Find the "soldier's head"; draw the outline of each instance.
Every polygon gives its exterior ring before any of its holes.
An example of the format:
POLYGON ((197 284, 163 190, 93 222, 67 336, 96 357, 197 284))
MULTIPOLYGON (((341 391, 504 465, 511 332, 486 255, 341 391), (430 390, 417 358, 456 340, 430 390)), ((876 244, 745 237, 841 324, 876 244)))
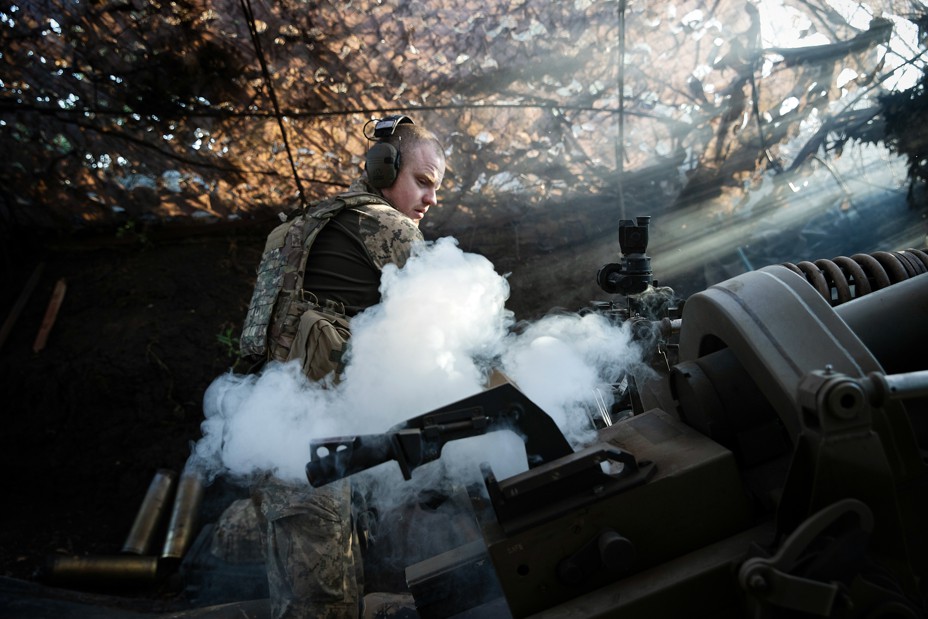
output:
POLYGON ((418 225, 430 207, 437 204, 437 193, 445 173, 445 159, 441 143, 432 132, 411 122, 404 122, 395 125, 391 133, 382 137, 369 153, 367 166, 369 181, 378 188, 394 208, 411 219, 418 225))

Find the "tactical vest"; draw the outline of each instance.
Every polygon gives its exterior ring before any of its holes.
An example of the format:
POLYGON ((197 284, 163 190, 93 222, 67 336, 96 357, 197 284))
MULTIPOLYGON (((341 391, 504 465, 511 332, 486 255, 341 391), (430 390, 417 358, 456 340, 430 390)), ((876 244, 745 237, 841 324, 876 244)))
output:
POLYGON ((307 310, 318 307, 318 301, 304 294, 303 283, 308 254, 318 234, 331 219, 344 209, 373 204, 388 204, 382 197, 364 192, 349 192, 327 199, 314 205, 294 218, 276 227, 268 237, 258 269, 256 283, 240 339, 240 349, 243 356, 257 355, 280 360, 286 358, 295 336, 301 315, 307 310))

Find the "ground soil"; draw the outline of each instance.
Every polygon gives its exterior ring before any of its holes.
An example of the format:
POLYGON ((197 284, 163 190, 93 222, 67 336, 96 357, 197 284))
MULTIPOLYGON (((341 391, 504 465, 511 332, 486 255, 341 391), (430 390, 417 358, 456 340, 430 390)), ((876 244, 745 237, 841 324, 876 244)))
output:
POLYGON ((3 395, 3 429, 0 440, 3 475, 3 508, 0 512, 0 575, 21 579, 36 579, 46 558, 57 554, 78 555, 118 554, 156 470, 163 468, 181 471, 193 441, 200 437, 203 393, 211 381, 237 364, 236 339, 248 304, 264 234, 207 228, 168 235, 155 233, 105 234, 83 239, 23 242, 13 237, 5 246, 4 319, 10 321, 29 278, 40 268, 38 282, 0 348, 0 391, 3 395), (33 350, 54 286, 60 279, 66 283, 66 294, 44 349, 33 350))

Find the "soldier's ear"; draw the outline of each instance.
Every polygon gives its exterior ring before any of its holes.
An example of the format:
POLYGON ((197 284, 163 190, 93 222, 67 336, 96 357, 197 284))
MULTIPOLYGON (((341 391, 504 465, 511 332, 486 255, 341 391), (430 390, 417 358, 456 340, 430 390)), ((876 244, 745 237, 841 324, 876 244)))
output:
POLYGON ((415 124, 407 115, 393 115, 376 121, 372 138, 380 141, 367 152, 365 166, 369 182, 376 188, 381 189, 391 186, 396 179, 400 168, 400 154, 394 146, 385 141, 395 132, 397 126, 401 124, 415 124))
POLYGON ((393 184, 398 174, 400 166, 400 155, 396 148, 385 142, 380 142, 373 146, 368 152, 366 160, 366 167, 369 183, 379 189, 386 188, 393 184))

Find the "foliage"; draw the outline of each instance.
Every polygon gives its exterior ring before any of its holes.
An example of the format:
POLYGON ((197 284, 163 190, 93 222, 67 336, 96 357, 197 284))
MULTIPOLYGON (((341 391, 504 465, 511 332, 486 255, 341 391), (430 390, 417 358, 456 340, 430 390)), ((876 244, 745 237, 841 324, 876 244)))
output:
POLYGON ((221 346, 225 354, 231 361, 231 366, 235 367, 242 358, 239 341, 238 331, 234 325, 227 327, 215 336, 218 342, 221 346))
POLYGON ((914 87, 901 92, 896 92, 885 95, 880 99, 885 120, 886 141, 893 151, 906 156, 908 163, 908 176, 910 183, 909 199, 913 198, 915 186, 928 183, 928 136, 923 132, 914 129, 928 126, 928 71, 914 87))
POLYGON ((130 219, 117 228, 115 234, 116 238, 122 240, 134 240, 144 246, 149 244, 150 240, 143 226, 138 226, 136 221, 130 219))

